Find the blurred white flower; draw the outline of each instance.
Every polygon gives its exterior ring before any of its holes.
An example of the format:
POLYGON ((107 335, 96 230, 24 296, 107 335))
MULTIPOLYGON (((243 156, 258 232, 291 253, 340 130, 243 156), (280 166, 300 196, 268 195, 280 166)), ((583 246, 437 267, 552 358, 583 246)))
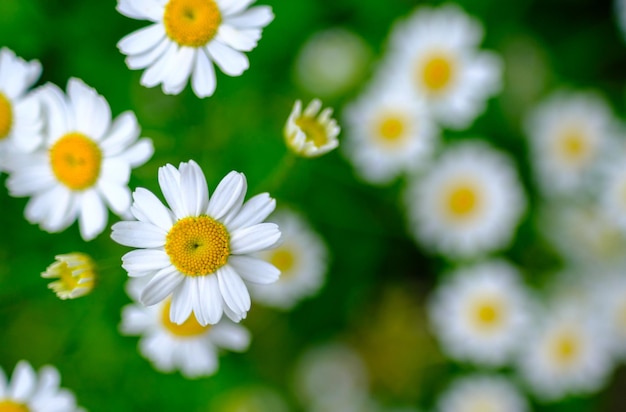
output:
POLYGON ((135 116, 132 112, 124 112, 111 123, 111 110, 106 100, 93 89, 78 79, 72 78, 68 83, 66 96, 56 85, 47 84, 34 92, 41 102, 46 126, 43 142, 32 151, 14 156, 7 185, 11 195, 19 197, 32 196, 25 209, 26 218, 48 232, 60 232, 78 219, 81 237, 85 240, 91 240, 103 231, 108 221, 107 206, 119 216, 127 213, 131 200, 128 184, 132 168, 143 165, 153 154, 152 140, 145 138, 139 139, 140 129, 135 116))
POLYGON ((159 168, 159 186, 170 208, 165 206, 153 193, 143 188, 134 190, 131 211, 136 220, 119 222, 113 225, 111 238, 122 245, 138 248, 122 256, 123 266, 131 277, 147 276, 150 280, 144 287, 139 299, 144 305, 151 306, 163 301, 171 295, 171 321, 182 325, 193 313, 201 325, 216 324, 224 313, 236 323, 247 316, 251 301, 244 280, 254 283, 272 283, 278 279, 280 271, 271 264, 249 255, 275 246, 281 235, 278 226, 272 223, 262 223, 275 207, 275 200, 265 193, 253 197, 243 204, 248 186, 244 174, 233 171, 223 178, 210 198, 204 174, 196 162, 181 163, 178 169, 169 164, 159 168))
POLYGON ((331 28, 313 34, 301 48, 295 60, 294 73, 296 80, 307 92, 323 97, 333 97, 343 94, 352 88, 366 75, 371 56, 371 50, 361 37, 344 28, 331 28))
POLYGON ((559 91, 554 93, 534 108, 527 117, 525 128, 530 140, 531 155, 537 182, 545 195, 564 194, 576 194, 593 176, 594 169, 599 165, 600 159, 612 150, 616 129, 615 121, 607 102, 599 95, 592 92, 577 92, 559 91))
POLYGON ((0 171, 10 168, 12 160, 11 152, 16 149, 30 151, 42 142, 43 124, 39 102, 27 91, 37 80, 41 73, 41 65, 36 59, 28 62, 17 56, 11 49, 4 47, 0 50, 0 171))
POLYGON ((405 87, 401 87, 387 78, 381 78, 376 81, 354 102, 344 108, 344 123, 345 137, 342 147, 346 156, 353 164, 358 174, 368 182, 376 184, 385 184, 404 172, 413 172, 422 166, 431 155, 438 132, 423 101, 417 98, 405 87))
POLYGON ((322 102, 318 99, 313 99, 306 108, 302 112, 302 102, 299 100, 296 101, 284 127, 284 137, 288 148, 298 155, 305 157, 316 157, 324 154, 336 148, 339 144, 337 137, 340 132, 340 128, 332 117, 333 108, 326 108, 320 112, 322 108, 322 102))
POLYGON ((151 25, 145 27, 121 39, 117 45, 121 52, 127 56, 126 63, 130 69, 146 69, 141 78, 141 84, 147 87, 153 87, 162 84, 162 91, 167 94, 179 94, 185 87, 190 77, 192 89, 197 96, 202 98, 213 95, 216 87, 215 63, 228 76, 240 76, 249 66, 249 60, 244 53, 254 49, 262 34, 262 29, 272 21, 274 16, 269 6, 248 7, 254 0, 239 1, 221 0, 118 0, 117 9, 121 14, 134 19, 152 21, 151 25))
POLYGON ((425 176, 414 180, 409 186, 405 197, 411 232, 421 244, 442 254, 455 257, 470 257, 506 247, 512 239, 517 225, 526 207, 525 197, 513 163, 509 157, 479 141, 472 141, 450 146, 432 166, 425 176))
POLYGON ((56 368, 49 366, 44 366, 37 373, 28 362, 22 360, 16 365, 10 380, 6 378, 4 371, 0 367, 0 410, 10 412, 78 412, 84 410, 76 405, 75 396, 68 390, 60 387, 60 375, 56 368))
POLYGON ((315 295, 324 284, 327 267, 328 251, 323 240, 300 214, 289 210, 282 210, 269 219, 280 227, 282 235, 280 244, 273 249, 259 253, 258 257, 272 264, 281 271, 280 277, 274 284, 250 284, 249 289, 253 300, 269 306, 284 309, 291 308, 304 298, 315 295))
POLYGON ((444 393, 440 397, 438 403, 437 412, 524 412, 529 410, 528 404, 526 400, 515 385, 506 378, 496 375, 489 375, 475 374, 456 379, 444 393))
MULTIPOLYGON (((163 372, 170 372, 179 369, 183 375, 189 378, 212 375, 218 370, 218 350, 223 349, 239 352, 247 350, 251 338, 249 332, 243 327, 224 319, 215 325, 200 325, 193 313, 181 324, 175 324, 170 319, 171 300, 167 299, 155 305, 148 307, 135 303, 123 307, 120 329, 124 335, 140 335, 139 346, 140 353, 151 361, 155 368, 163 372)), ((145 283, 141 278, 128 280, 127 291, 132 300, 138 300, 145 283)))
POLYGON ((626 360, 626 279, 622 272, 607 274, 605 277, 595 277, 589 282, 592 286, 594 294, 594 301, 591 310, 597 314, 596 321, 603 328, 602 332, 606 335, 612 351, 616 358, 622 361, 626 360))
POLYGON ((94 286, 96 278, 96 269, 95 264, 89 256, 83 253, 74 252, 55 256, 56 261, 47 267, 46 271, 40 275, 44 278, 49 278, 58 279, 47 286, 54 291, 60 299, 72 299, 83 296, 91 292, 94 286))
POLYGON ((485 110, 487 99, 501 90, 502 64, 501 59, 493 53, 477 50, 484 34, 480 21, 470 17, 456 5, 448 4, 438 8, 420 7, 412 15, 400 21, 393 27, 390 35, 389 50, 383 69, 388 71, 401 84, 409 87, 421 98, 425 97, 434 117, 444 126, 455 129, 463 129, 469 126, 479 114, 485 110))
POLYGON ((530 306, 530 299, 521 281, 518 271, 510 264, 502 260, 491 260, 459 269, 452 274, 452 278, 439 285, 431 297, 429 304, 429 315, 435 333, 443 346, 443 350, 451 357, 459 360, 468 361, 487 366, 500 366, 510 361, 518 349, 530 325, 527 313, 530 306))

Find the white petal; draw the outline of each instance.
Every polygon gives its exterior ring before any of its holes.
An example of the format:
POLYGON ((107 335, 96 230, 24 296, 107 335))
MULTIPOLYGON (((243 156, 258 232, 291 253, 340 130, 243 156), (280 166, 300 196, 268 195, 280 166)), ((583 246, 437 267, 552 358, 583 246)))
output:
POLYGON ((71 78, 68 82, 68 94, 70 105, 73 111, 76 130, 83 133, 91 139, 95 141, 99 141, 109 129, 111 118, 111 112, 110 107, 104 98, 100 95, 92 88, 86 85, 81 79, 71 78))
POLYGON ((155 47, 166 36, 163 24, 157 23, 138 30, 126 36, 119 41, 117 45, 121 52, 128 55, 131 54, 139 54, 144 53, 155 47))
POLYGON ((280 238, 281 234, 277 225, 272 223, 261 223, 256 225, 240 229, 231 233, 231 241, 230 239, 231 252, 238 255, 251 253, 267 249, 275 245, 280 238))
POLYGON ((218 0, 219 7, 223 15, 227 16, 233 14, 239 13, 245 9, 256 0, 218 0))
POLYGON ((164 6, 159 1, 153 0, 119 0, 116 9, 122 14, 128 17, 142 20, 144 19, 156 22, 161 20, 163 18, 164 10, 164 6))
POLYGON ((249 199, 232 219, 224 221, 229 231, 232 232, 240 228, 255 225, 264 221, 274 210, 277 202, 266 193, 262 193, 249 199))
POLYGON ((225 21, 225 23, 232 25, 238 28, 262 28, 269 24, 274 19, 274 15, 270 6, 257 6, 247 10, 240 14, 233 16, 229 16, 225 21))
POLYGON ((205 46, 212 59, 221 70, 221 71, 230 76, 239 76, 246 70, 249 68, 249 61, 245 54, 231 48, 218 40, 215 39, 205 46))
POLYGON ((123 221, 113 224, 112 229, 111 238, 116 241, 116 242, 125 246, 143 248, 153 248, 165 246, 165 240, 167 233, 162 229, 149 223, 134 221, 123 221))
POLYGON ((244 29, 240 30, 228 24, 221 24, 218 30, 216 38, 223 43, 232 48, 239 51, 249 51, 255 48, 261 36, 261 29, 244 29))
POLYGON ((47 217, 44 221, 40 222, 42 227, 46 230, 52 232, 57 232, 65 229, 75 220, 77 210, 73 195, 67 188, 60 186, 56 186, 53 190, 49 191, 45 194, 45 197, 51 199, 47 206, 49 209, 47 217))
POLYGON ((176 64, 176 69, 171 71, 168 76, 166 76, 163 82, 163 91, 167 94, 179 94, 185 87, 193 68, 197 49, 189 47, 180 47, 174 57, 176 64))
POLYGON ((85 241, 91 240, 103 231, 106 225, 108 218, 107 210, 104 205, 96 190, 87 190, 82 194, 80 202, 81 202, 80 208, 79 221, 80 232, 82 237, 85 241))
POLYGON ((149 306, 159 303, 169 296, 180 284, 184 278, 174 267, 166 267, 158 272, 148 283, 143 290, 140 297, 140 300, 144 305, 149 306))
POLYGON ((196 277, 196 299, 198 307, 194 309, 197 319, 201 325, 214 324, 219 322, 223 313, 223 299, 221 295, 217 277, 216 275, 207 275, 207 276, 196 277))
POLYGON ((196 95, 201 98, 210 96, 214 93, 216 86, 216 79, 214 67, 204 49, 199 49, 196 58, 195 64, 192 75, 192 87, 196 95))
POLYGON ((118 184, 102 179, 97 184, 99 192, 113 212, 120 216, 125 214, 129 211, 131 203, 131 195, 130 190, 127 186, 118 184))
POLYGON ((165 231, 169 231, 174 222, 170 212, 152 192, 144 188, 137 188, 132 194, 134 201, 132 209, 137 209, 141 214, 147 218, 149 222, 162 229, 165 231))
POLYGON ((36 374, 32 367, 25 361, 19 361, 14 369, 8 391, 9 393, 9 397, 19 401, 26 401, 31 396, 35 388, 36 374))
POLYGON ((43 109, 47 115, 48 122, 47 126, 48 134, 52 140, 58 139, 69 131, 74 127, 69 118, 69 112, 63 92, 55 85, 49 83, 39 88, 36 96, 40 99, 43 109))
POLYGON ((228 307, 236 313, 245 314, 250 308, 251 302, 249 293, 242 279, 228 264, 219 268, 216 274, 218 280, 219 288, 224 301, 228 307))
POLYGON ((211 331, 210 337, 212 342, 213 342, 218 346, 233 351, 241 352, 248 349, 251 339, 251 335, 249 331, 240 325, 231 324, 230 322, 223 322, 214 327, 211 331))
POLYGON ((170 164, 167 164, 159 168, 158 173, 158 179, 161 190, 169 206, 174 214, 175 218, 180 219, 186 217, 185 208, 183 201, 183 197, 184 195, 180 187, 180 173, 175 167, 170 164))
POLYGON ((171 262, 168 255, 163 250, 145 249, 140 249, 138 250, 133 250, 122 256, 122 267, 130 273, 139 272, 153 271, 155 272, 171 265, 171 262))
POLYGON ((179 287, 174 292, 170 309, 170 314, 169 314, 171 321, 177 324, 182 324, 189 318, 192 312, 192 304, 193 300, 192 295, 194 293, 193 288, 195 285, 192 277, 185 277, 179 287))
POLYGON ((244 175, 235 171, 231 171, 228 175, 223 178, 218 185, 213 195, 210 199, 207 213, 215 219, 220 219, 225 216, 238 201, 241 196, 241 192, 246 190, 247 185, 244 175))
POLYGON ((120 153, 139 137, 140 129, 137 119, 134 113, 130 111, 126 111, 119 115, 113 122, 107 134, 107 137, 101 142, 100 146, 107 156, 114 156, 120 153))
POLYGON ((208 376, 214 373, 218 368, 218 359, 217 354, 212 345, 208 345, 204 342, 188 342, 184 356, 181 356, 180 367, 182 375, 188 378, 194 378, 202 376, 208 376))
POLYGON ((172 42, 168 42, 164 52, 156 61, 153 65, 152 65, 142 74, 140 82, 144 87, 153 87, 163 82, 166 77, 170 74, 170 71, 175 69, 176 63, 175 59, 177 52, 177 45, 172 42))
POLYGON ((129 68, 134 70, 147 68, 156 62, 165 52, 171 44, 171 41, 167 38, 165 38, 153 48, 145 53, 134 55, 127 56, 125 60, 126 63, 129 68))
POLYGON ((281 271, 273 265, 261 259, 250 256, 242 255, 240 256, 231 256, 228 261, 228 264, 246 281, 258 284, 269 284, 278 281, 281 271))
POLYGON ((132 168, 138 167, 146 163, 152 156, 154 152, 154 147, 151 139, 147 138, 141 139, 135 144, 126 149, 121 155, 122 159, 128 163, 132 168))
POLYGON ((180 173, 180 186, 181 190, 184 194, 183 201, 185 209, 184 214, 190 216, 198 216, 206 212, 209 201, 209 196, 207 184, 204 174, 198 164, 192 160, 188 163, 182 163, 179 169, 180 173))

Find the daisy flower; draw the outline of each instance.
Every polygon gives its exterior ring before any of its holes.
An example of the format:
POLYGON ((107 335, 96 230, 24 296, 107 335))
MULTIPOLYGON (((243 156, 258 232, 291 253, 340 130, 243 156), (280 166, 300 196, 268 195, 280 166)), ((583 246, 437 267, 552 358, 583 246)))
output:
POLYGON ((569 302, 561 300, 558 305, 538 313, 534 322, 537 326, 525 342, 519 361, 518 370, 532 391, 539 397, 547 401, 556 400, 571 394, 591 393, 601 388, 606 381, 612 365, 609 342, 595 318, 591 319, 589 311, 585 310, 586 305, 581 305, 576 299, 569 302))
POLYGON ((440 285, 432 295, 429 307, 429 316, 435 332, 447 354, 456 359, 464 360, 490 366, 500 366, 512 358, 529 325, 526 314, 529 306, 529 298, 521 282, 519 272, 507 262, 499 260, 492 260, 457 270, 453 275, 452 279, 440 285))
POLYGON ((284 135, 287 146, 295 153, 304 157, 316 157, 324 154, 336 148, 339 144, 337 137, 340 132, 340 128, 337 124, 336 120, 331 117, 333 110, 332 108, 326 108, 320 112, 323 103, 318 99, 314 99, 308 104, 303 113, 302 108, 302 102, 297 99, 284 127, 284 135))
POLYGON ((253 300, 271 306, 282 309, 288 309, 294 306, 301 300, 306 297, 315 295, 321 288, 325 280, 328 253, 325 243, 319 235, 315 233, 308 223, 301 215, 289 210, 282 210, 270 219, 281 227, 281 242, 277 247, 259 254, 260 258, 272 264, 281 271, 280 279, 271 285, 250 285, 250 292, 253 300))
POLYGON ((130 69, 146 69, 141 77, 141 84, 147 87, 153 87, 162 84, 162 91, 167 94, 179 94, 185 87, 190 77, 193 91, 200 98, 211 96, 216 89, 216 77, 213 64, 217 65, 221 71, 230 76, 240 76, 249 66, 249 60, 244 53, 254 49, 262 34, 262 29, 270 23, 274 17, 270 6, 260 6, 248 8, 255 0, 118 0, 117 9, 121 14, 134 19, 151 21, 151 24, 121 39, 117 45, 121 52, 127 56, 126 63, 130 69))
POLYGON ((7 48, 1 48, 0 53, 0 167, 4 168, 7 163, 11 161, 10 151, 16 148, 29 151, 35 148, 41 141, 43 124, 38 101, 27 91, 37 80, 41 73, 41 64, 36 60, 27 62, 16 56, 14 52, 7 48))
POLYGON ((346 106, 344 113, 345 139, 343 147, 345 155, 353 163, 358 174, 368 182, 376 184, 385 184, 404 172, 414 172, 431 155, 435 139, 438 133, 422 100, 416 98, 407 89, 388 79, 375 81, 358 100, 346 106))
POLYGON ((455 129, 462 129, 468 127, 478 115, 486 109, 486 100, 500 91, 502 66, 500 58, 491 52, 479 51, 478 47, 483 37, 483 28, 479 21, 470 17, 458 6, 449 4, 435 9, 427 7, 418 8, 412 15, 394 25, 390 34, 389 49, 385 64, 392 77, 396 77, 400 84, 408 85, 420 98, 425 97, 435 119, 444 126, 455 129))
POLYGON ((458 144, 447 149, 423 178, 415 180, 409 187, 406 197, 407 208, 411 230, 416 239, 425 246, 448 256, 468 257, 505 247, 511 240, 519 220, 525 209, 525 197, 513 163, 507 156, 477 141, 458 144))
POLYGON ((48 84, 39 89, 36 95, 41 102, 46 124, 43 142, 33 151, 15 156, 7 186, 12 196, 31 196, 25 211, 26 219, 49 232, 60 232, 78 219, 81 237, 85 240, 91 240, 103 231, 108 221, 107 204, 116 214, 121 215, 127 212, 131 201, 128 185, 131 169, 145 163, 153 154, 152 140, 144 138, 137 141, 140 131, 136 116, 131 112, 124 112, 111 123, 111 110, 106 100, 93 89, 84 84, 80 79, 69 79, 67 97, 56 85, 48 84))
POLYGON ((530 112, 526 121, 526 131, 530 139, 530 147, 538 183, 545 194, 575 193, 590 177, 602 158, 613 149, 613 141, 616 130, 615 120, 608 104, 600 95, 593 93, 559 91, 554 93, 530 112))
POLYGON ((159 186, 170 208, 165 206, 153 193, 143 188, 137 188, 133 194, 132 215, 138 220, 119 222, 113 225, 111 238, 122 245, 139 248, 123 255, 123 266, 131 277, 148 277, 149 281, 142 290, 139 299, 144 305, 151 306, 171 297, 170 317, 173 323, 183 324, 193 313, 200 325, 216 324, 224 313, 236 323, 245 317, 252 303, 244 281, 267 284, 277 280, 281 272, 274 266, 250 254, 274 247, 282 234, 274 223, 261 223, 275 209, 275 201, 266 193, 255 196, 243 203, 247 188, 244 174, 233 171, 223 178, 210 198, 204 174, 194 161, 181 163, 178 169, 168 163, 159 169, 159 186))
POLYGON ((62 412, 85 411, 76 405, 74 395, 68 390, 59 387, 60 379, 59 373, 53 366, 44 366, 37 373, 28 362, 23 360, 18 362, 9 381, 6 377, 4 371, 0 367, 0 410, 10 412, 62 412))
POLYGON ((56 261, 47 267, 46 271, 40 275, 44 278, 53 278, 58 279, 47 286, 57 294, 60 299, 72 299, 83 296, 91 292, 94 286, 96 276, 95 269, 95 264, 89 256, 85 254, 76 252, 74 253, 65 254, 55 256, 56 261))
POLYGON ((528 403, 516 386, 507 379, 503 377, 495 375, 489 375, 475 374, 456 379, 445 392, 439 397, 437 412, 524 412, 529 410, 528 403))
MULTIPOLYGON (((122 312, 121 332, 126 335, 140 335, 139 348, 142 355, 151 361, 155 368, 163 372, 170 372, 179 369, 183 375, 189 378, 212 375, 218 370, 218 349, 225 349, 238 352, 246 351, 250 342, 250 333, 243 327, 225 319, 215 325, 200 325, 193 313, 181 324, 173 323, 170 319, 171 300, 167 299, 149 307, 135 303, 125 306, 122 312)), ((142 278, 129 279, 127 287, 128 295, 135 300, 138 299, 145 282, 142 278)))

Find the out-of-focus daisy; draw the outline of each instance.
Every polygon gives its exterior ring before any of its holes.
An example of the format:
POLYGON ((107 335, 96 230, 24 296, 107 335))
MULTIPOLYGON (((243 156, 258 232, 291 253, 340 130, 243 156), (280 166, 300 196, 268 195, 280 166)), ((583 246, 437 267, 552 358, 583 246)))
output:
POLYGON ((613 115, 606 101, 600 96, 594 93, 572 92, 560 91, 553 94, 531 111, 526 122, 526 130, 530 138, 531 151, 537 180, 545 194, 560 193, 571 193, 581 187, 589 177, 599 160, 612 146, 613 137, 616 132, 613 115))
POLYGON ((431 120, 425 105, 404 87, 400 87, 385 79, 374 83, 358 100, 345 108, 345 141, 343 146, 344 152, 354 165, 357 172, 367 181, 373 183, 387 183, 403 172, 414 172, 431 154, 437 133, 437 129, 431 120))
POLYGON ((4 371, 0 367, 0 410, 8 412, 76 412, 84 410, 76 405, 75 397, 69 390, 59 387, 60 381, 59 371, 51 366, 44 366, 37 373, 27 361, 18 362, 9 381, 6 377, 4 371))
POLYGON ((570 394, 590 393, 599 389, 605 382, 612 366, 610 349, 607 337, 602 331, 601 325, 585 309, 586 305, 580 305, 574 300, 567 302, 561 300, 558 305, 536 314, 536 327, 522 346, 523 350, 519 359, 519 372, 534 393, 545 400, 555 400, 570 394))
POLYGON ((73 299, 90 293, 94 286, 96 275, 95 268, 95 264, 89 256, 85 254, 77 252, 73 253, 54 256, 57 261, 53 263, 40 275, 45 278, 53 278, 58 279, 47 286, 57 294, 60 299, 73 299))
POLYGON ((435 332, 442 344, 445 352, 454 358, 491 366, 501 365, 512 358, 525 334, 528 324, 527 312, 529 307, 529 299, 520 280, 518 271, 506 261, 492 260, 457 270, 451 280, 439 286, 431 298, 429 313, 435 332))
POLYGON ((126 63, 130 69, 146 69, 141 78, 141 84, 147 87, 153 87, 161 83, 164 94, 179 94, 185 87, 190 77, 192 89, 197 96, 202 98, 212 95, 216 86, 214 63, 228 76, 240 76, 249 66, 249 60, 244 53, 254 49, 262 34, 262 29, 274 19, 271 8, 267 6, 248 7, 254 0, 237 1, 221 0, 118 0, 117 9, 121 14, 134 19, 149 20, 152 24, 121 39, 117 46, 126 57, 126 63))
POLYGON ((411 228, 415 238, 424 245, 446 255, 465 257, 483 253, 504 247, 511 241, 514 231, 525 208, 525 197, 515 170, 515 166, 507 156, 489 147, 485 144, 474 141, 458 144, 447 149, 424 177, 415 181, 409 188, 406 199, 411 228))
POLYGON ((108 221, 107 204, 118 216, 127 213, 131 200, 128 184, 132 168, 142 165, 152 156, 153 148, 151 140, 146 138, 138 140, 140 129, 135 116, 132 112, 124 112, 111 123, 111 110, 105 99, 94 90, 78 79, 69 79, 66 97, 56 85, 48 84, 37 90, 37 96, 41 102, 46 122, 44 140, 34 151, 15 156, 7 185, 12 196, 32 196, 25 209, 26 218, 49 232, 61 232, 77 219, 83 240, 91 240, 103 231, 108 221))
POLYGON ((0 170, 4 170, 11 157, 9 152, 15 148, 28 151, 32 150, 41 142, 43 123, 41 116, 39 102, 28 93, 28 89, 37 81, 41 73, 41 65, 36 59, 28 62, 16 56, 14 52, 7 48, 1 48, 0 53, 0 170))
POLYGON ((301 48, 295 61, 294 74, 298 83, 310 93, 323 97, 332 97, 340 95, 351 89, 365 76, 371 56, 371 51, 363 39, 347 29, 341 28, 331 28, 312 35, 301 48))
POLYGON ((626 359, 626 279, 622 272, 607 274, 607 275, 598 279, 594 276, 592 284, 592 288, 594 296, 594 305, 590 309, 598 313, 597 322, 603 326, 603 331, 608 337, 608 341, 614 354, 621 360, 626 359))
POLYGON ((445 392, 439 397, 437 412, 524 412, 528 410, 528 405, 526 400, 515 385, 505 378, 497 375, 483 375, 475 374, 456 379, 445 392))
MULTIPOLYGON (((218 370, 218 350, 223 349, 240 352, 247 350, 250 342, 250 333, 243 327, 225 319, 215 325, 200 325, 193 313, 181 324, 173 323, 170 319, 171 300, 167 299, 155 305, 148 307, 134 303, 123 308, 120 329, 123 334, 141 336, 139 343, 139 349, 143 356, 150 360, 156 369, 165 372, 180 370, 183 375, 190 378, 212 375, 218 370)), ((143 287, 144 279, 129 279, 127 290, 132 299, 138 299, 143 287)))
POLYGON ((165 206, 153 193, 143 188, 137 188, 133 194, 132 214, 138 220, 119 222, 113 225, 112 238, 122 245, 139 248, 123 255, 123 266, 131 277, 149 277, 149 281, 143 289, 139 299, 146 306, 154 305, 171 296, 171 321, 182 325, 193 313, 201 326, 217 323, 224 313, 237 323, 246 316, 251 304, 250 297, 244 281, 267 284, 277 280, 281 272, 274 266, 250 254, 274 247, 281 235, 278 226, 272 223, 262 223, 275 207, 275 201, 266 193, 258 195, 243 203, 247 188, 244 174, 233 171, 223 178, 210 198, 204 174, 194 161, 181 163, 178 169, 169 164, 159 168, 159 186, 170 208, 165 206))
POLYGON ((434 116, 442 125, 456 129, 462 129, 470 125, 473 121, 486 108, 486 100, 500 91, 502 66, 500 58, 493 53, 477 50, 483 36, 483 28, 479 21, 470 17, 456 5, 445 5, 435 9, 424 7, 419 8, 410 16, 394 25, 390 37, 389 54, 385 63, 387 70, 398 78, 399 83, 410 86, 419 97, 425 97, 434 116))
POLYGON ((600 186, 600 200, 601 206, 607 217, 612 223, 616 223, 626 234, 626 153, 622 152, 617 155, 613 161, 609 161, 603 160, 603 163, 607 163, 604 168, 604 172, 601 183, 595 186, 600 186))
POLYGON ((284 135, 287 146, 295 153, 304 157, 316 157, 326 153, 332 150, 338 146, 339 142, 337 138, 340 132, 340 128, 332 117, 333 108, 326 108, 321 111, 322 105, 320 99, 313 99, 306 108, 302 112, 302 102, 297 99, 284 127, 284 135))
POLYGON ((249 285, 251 295, 254 300, 269 306, 285 309, 291 308, 305 297, 312 296, 319 291, 324 282, 327 265, 327 249, 321 237, 315 233, 308 223, 301 215, 289 210, 283 210, 270 219, 280 227, 282 235, 280 245, 272 249, 259 254, 260 258, 272 264, 281 271, 280 279, 271 285, 253 284, 249 285))

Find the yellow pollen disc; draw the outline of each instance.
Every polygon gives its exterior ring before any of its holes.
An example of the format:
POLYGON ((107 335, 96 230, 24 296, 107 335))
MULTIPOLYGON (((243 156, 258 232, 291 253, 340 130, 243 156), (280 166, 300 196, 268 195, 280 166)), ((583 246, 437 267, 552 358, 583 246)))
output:
POLYGON ((102 158, 102 152, 96 143, 81 133, 73 132, 65 135, 58 140, 49 150, 50 160, 53 172, 57 179, 72 190, 83 190, 93 186, 96 182, 100 173, 102 158))
POLYGON ((468 185, 458 185, 449 192, 447 206, 450 214, 455 217, 466 217, 477 209, 479 201, 479 197, 474 188, 468 185))
POLYGON ((8 99, 4 94, 0 92, 0 140, 8 137, 10 131, 13 123, 13 118, 12 107, 11 103, 8 99))
POLYGON ((450 84, 454 73, 452 62, 447 58, 441 55, 437 55, 426 61, 422 68, 421 74, 422 82, 430 92, 438 92, 444 89, 450 84))
POLYGON ((575 130, 569 130, 562 135, 560 141, 559 148, 563 158, 567 161, 574 163, 578 163, 584 160, 589 154, 591 149, 588 141, 583 133, 575 130))
POLYGON ((580 343, 575 334, 569 333, 564 333, 553 342, 553 354, 558 363, 564 365, 572 363, 578 356, 581 350, 580 343))
POLYGON ((223 224, 205 215, 195 217, 188 217, 178 220, 170 230, 166 237, 165 250, 174 266, 182 273, 189 276, 201 276, 211 274, 226 263, 230 252, 229 243, 230 239, 229 234, 223 224))
POLYGON ((200 325, 193 312, 186 321, 179 325, 170 320, 170 315, 171 299, 168 299, 163 306, 161 314, 161 323, 168 331, 174 335, 181 337, 191 337, 200 335, 208 331, 211 327, 210 325, 204 326, 200 325))
POLYGON ((295 119, 295 124, 305 133, 307 141, 311 141, 317 147, 321 147, 328 143, 328 139, 327 132, 325 126, 321 124, 314 118, 305 116, 295 119))
POLYGON ((402 136, 405 128, 403 119, 396 117, 386 117, 380 122, 379 127, 378 134, 384 141, 389 142, 395 142, 399 140, 402 136))
POLYGON ((486 300, 481 302, 475 307, 473 315, 475 323, 482 328, 492 328, 498 326, 502 321, 502 313, 503 309, 501 303, 495 300, 486 300))
POLYGON ((169 38, 181 46, 198 47, 206 45, 215 35, 221 23, 222 19, 219 8, 214 0, 170 0, 165 8, 164 17, 164 23, 166 32, 169 38))
POLYGON ((280 247, 280 248, 273 250, 269 259, 270 263, 281 271, 281 276, 283 276, 292 269, 295 265, 296 257, 292 250, 284 247, 280 247))
POLYGON ((0 399, 0 412, 29 412, 30 410, 27 406, 19 403, 17 403, 11 400, 4 400, 0 399))

